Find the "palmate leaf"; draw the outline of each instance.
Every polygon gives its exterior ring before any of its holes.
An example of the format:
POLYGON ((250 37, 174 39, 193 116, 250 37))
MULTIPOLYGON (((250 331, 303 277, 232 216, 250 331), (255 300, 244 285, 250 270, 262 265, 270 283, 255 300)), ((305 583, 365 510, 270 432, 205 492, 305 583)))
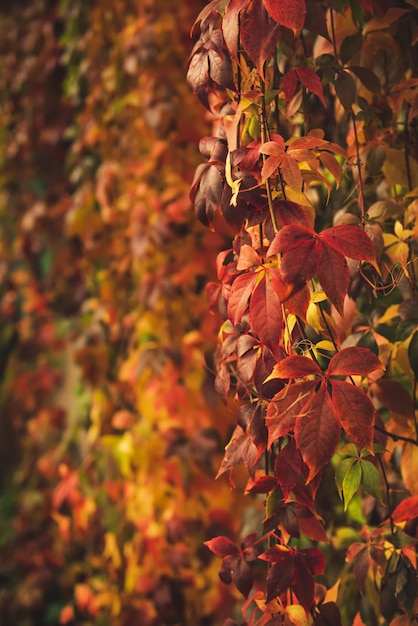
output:
POLYGON ((318 234, 311 228, 297 224, 290 224, 283 227, 276 235, 268 250, 268 255, 282 254, 280 270, 284 281, 296 286, 304 285, 316 274, 326 294, 339 313, 343 315, 343 303, 348 290, 349 278, 348 269, 345 257, 366 261, 376 266, 375 254, 373 244, 365 232, 359 227, 352 225, 345 225, 335 226, 325 230, 318 234))
POLYGON ((318 574, 323 574, 325 567, 325 560, 323 554, 317 548, 310 548, 299 551, 286 546, 276 545, 266 551, 259 558, 267 561, 272 564, 269 569, 266 581, 267 583, 267 602, 291 589, 297 597, 300 604, 305 610, 306 614, 308 614, 314 602, 314 582, 313 575, 318 574))
POLYGON ((341 426, 356 443, 360 449, 364 448, 373 453, 373 442, 375 409, 370 399, 365 392, 351 383, 335 378, 335 376, 366 375, 382 367, 380 360, 366 348, 344 348, 331 358, 327 373, 323 373, 315 361, 303 356, 290 356, 283 359, 274 368, 272 377, 294 380, 309 377, 308 380, 291 383, 274 396, 268 407, 266 417, 269 446, 277 438, 294 431, 296 444, 309 470, 308 482, 314 478, 333 455, 339 440, 341 426))
POLYGON ((203 543, 215 554, 224 558, 219 573, 219 577, 224 583, 229 584, 233 581, 244 597, 248 597, 253 585, 253 576, 252 571, 247 562, 257 559, 259 552, 256 545, 257 533, 252 533, 243 539, 239 548, 228 538, 221 535, 203 543))

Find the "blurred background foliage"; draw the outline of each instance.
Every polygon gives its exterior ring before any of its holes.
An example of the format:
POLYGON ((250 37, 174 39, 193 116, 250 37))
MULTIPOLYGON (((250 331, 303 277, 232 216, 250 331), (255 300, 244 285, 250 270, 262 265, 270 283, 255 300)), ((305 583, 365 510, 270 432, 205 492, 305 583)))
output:
POLYGON ((203 3, 198 1, 174 3, 164 0, 29 0, 25 2, 3 2, 0 11, 0 539, 0 624, 26 626, 63 624, 211 626, 230 615, 236 592, 218 581, 218 565, 201 542, 217 534, 237 535, 241 525, 260 513, 224 481, 213 481, 235 419, 212 392, 211 352, 216 341, 217 321, 209 314, 204 286, 211 276, 223 235, 206 232, 194 219, 188 192, 199 157, 196 147, 208 123, 185 83, 191 24, 203 3))

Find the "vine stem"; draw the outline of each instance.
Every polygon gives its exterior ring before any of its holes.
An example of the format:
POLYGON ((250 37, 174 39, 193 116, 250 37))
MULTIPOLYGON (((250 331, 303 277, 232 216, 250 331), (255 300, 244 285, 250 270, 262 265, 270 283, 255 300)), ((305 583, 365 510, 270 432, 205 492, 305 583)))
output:
MULTIPOLYGON (((262 80, 262 85, 263 93, 259 109, 260 115, 261 141, 264 143, 269 140, 269 133, 267 121, 266 116, 266 111, 264 93, 265 86, 262 80)), ((274 232, 276 233, 279 231, 279 227, 275 213, 273 203, 273 198, 271 189, 270 184, 270 180, 268 177, 265 182, 268 204, 270 215, 272 222, 274 232)), ((266 155, 262 154, 263 165, 266 160, 266 155)))
POLYGON ((395 527, 393 519, 392 512, 390 493, 390 488, 385 468, 380 455, 377 455, 377 459, 382 472, 385 485, 386 492, 387 506, 388 509, 392 536, 395 531, 395 527))
POLYGON ((353 126, 355 139, 356 159, 356 163, 358 174, 359 201, 362 217, 362 225, 364 230, 366 221, 365 216, 365 203, 364 184, 362 172, 361 167, 361 162, 359 146, 359 142, 354 111, 351 108, 351 115, 353 126))
POLYGON ((418 440, 413 438, 400 435, 392 433, 381 427, 375 424, 374 427, 375 430, 387 436, 393 440, 394 442, 401 441, 412 444, 418 446, 418 440))

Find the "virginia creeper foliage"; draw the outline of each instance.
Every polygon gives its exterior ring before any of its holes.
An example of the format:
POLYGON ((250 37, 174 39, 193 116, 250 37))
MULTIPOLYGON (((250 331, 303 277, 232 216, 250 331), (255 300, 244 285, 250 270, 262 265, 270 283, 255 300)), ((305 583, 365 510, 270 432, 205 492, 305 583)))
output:
POLYGON ((242 539, 241 547, 221 535, 205 542, 209 549, 223 559, 219 575, 225 583, 234 583, 246 600, 242 607, 243 625, 391 625, 418 623, 417 566, 418 429, 417 425, 418 313, 417 259, 418 155, 417 2, 384 2, 380 0, 213 0, 198 14, 193 31, 196 40, 187 71, 187 83, 213 117, 214 135, 200 140, 200 150, 207 162, 198 166, 190 193, 198 220, 213 230, 230 233, 230 240, 216 260, 218 281, 207 285, 210 306, 220 323, 215 387, 238 421, 226 447, 217 477, 229 472, 232 485, 237 468, 245 466, 248 476, 245 493, 264 503, 265 515, 242 539))

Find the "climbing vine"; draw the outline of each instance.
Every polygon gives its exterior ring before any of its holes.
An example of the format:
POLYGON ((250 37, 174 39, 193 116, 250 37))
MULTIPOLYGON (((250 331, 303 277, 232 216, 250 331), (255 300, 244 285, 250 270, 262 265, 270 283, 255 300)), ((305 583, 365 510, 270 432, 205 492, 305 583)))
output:
POLYGON ((231 616, 224 624, 268 625, 383 624, 398 626, 417 622, 418 431, 417 426, 417 242, 418 150, 417 3, 365 0, 228 0, 213 0, 199 13, 194 26, 195 42, 187 70, 187 83, 213 117, 213 135, 200 139, 200 151, 207 161, 197 167, 191 191, 197 218, 214 231, 229 229, 231 243, 217 256, 217 280, 207 284, 210 307, 219 321, 219 339, 216 354, 216 389, 237 420, 218 472, 219 481, 228 476, 232 485, 238 468, 247 468, 246 495, 264 504, 264 518, 237 542, 219 534, 205 541, 210 551, 222 559, 219 575, 224 584, 234 583, 244 598, 241 621, 231 616))

